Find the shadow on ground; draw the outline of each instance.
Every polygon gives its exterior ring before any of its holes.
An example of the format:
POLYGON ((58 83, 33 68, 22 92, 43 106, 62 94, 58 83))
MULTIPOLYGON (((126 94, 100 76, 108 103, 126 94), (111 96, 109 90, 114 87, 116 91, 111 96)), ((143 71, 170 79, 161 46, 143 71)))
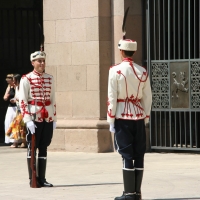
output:
POLYGON ((100 185, 98 186, 105 185, 112 185, 123 184, 121 183, 98 183, 94 184, 81 184, 67 185, 54 185, 54 187, 84 187, 87 186, 85 187, 90 186, 95 186, 100 185))
MULTIPOLYGON (((162 199, 164 198, 160 199, 148 199, 151 200, 191 200, 189 199, 194 200, 200 200, 200 197, 192 197, 188 198, 172 198, 162 199)), ((148 200, 147 198, 146 200, 148 200)))
POLYGON ((4 143, 0 143, 0 147, 3 146, 9 146, 13 144, 11 143, 7 143, 9 144, 4 143))

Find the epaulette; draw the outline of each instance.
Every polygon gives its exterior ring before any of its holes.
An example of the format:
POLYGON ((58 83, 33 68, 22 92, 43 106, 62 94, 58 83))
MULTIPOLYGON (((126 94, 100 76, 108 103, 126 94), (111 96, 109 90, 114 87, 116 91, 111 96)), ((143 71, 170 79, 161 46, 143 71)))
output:
POLYGON ((148 73, 146 67, 142 66, 140 66, 146 70, 142 73, 146 76, 147 77, 148 77, 148 73))
POLYGON ((54 76, 52 75, 47 73, 43 73, 52 77, 54 76))
POLYGON ((122 63, 119 63, 111 66, 110 65, 110 69, 120 64, 122 63))
POLYGON ((140 80, 142 82, 146 82, 146 81, 148 77, 148 73, 145 67, 139 65, 135 63, 134 64, 135 67, 139 67, 142 69, 140 70, 142 74, 141 78, 139 78, 137 73, 136 72, 134 68, 133 69, 133 70, 135 74, 139 81, 140 80))
POLYGON ((27 77, 27 74, 28 76, 31 72, 28 73, 23 75, 22 76, 21 78, 27 77))

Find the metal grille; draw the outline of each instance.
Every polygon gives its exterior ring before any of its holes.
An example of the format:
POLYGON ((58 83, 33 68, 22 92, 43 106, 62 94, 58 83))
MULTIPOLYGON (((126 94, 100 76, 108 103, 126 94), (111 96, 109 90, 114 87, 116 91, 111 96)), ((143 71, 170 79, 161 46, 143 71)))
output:
POLYGON ((199 109, 200 107, 200 62, 192 62, 191 65, 191 108, 194 109, 199 109))
POLYGON ((151 149, 158 149, 181 150, 200 150, 200 133, 199 135, 200 125, 199 121, 200 115, 199 109, 200 107, 200 24, 200 4, 198 0, 146 0, 146 18, 147 60, 148 68, 151 79, 153 98, 150 127, 151 149))
POLYGON ((153 99, 153 103, 152 107, 157 109, 160 108, 164 108, 162 109, 169 108, 170 104, 169 106, 169 69, 168 63, 152 63, 152 87, 153 99))

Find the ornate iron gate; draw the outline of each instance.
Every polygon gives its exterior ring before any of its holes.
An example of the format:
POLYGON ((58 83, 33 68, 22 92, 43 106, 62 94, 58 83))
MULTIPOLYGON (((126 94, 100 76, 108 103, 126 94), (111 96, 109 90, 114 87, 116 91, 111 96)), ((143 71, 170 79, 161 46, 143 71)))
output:
MULTIPOLYGON (((30 0, 32 1, 23 0, 19 1, 12 0, 8 1, 1 1, 0 4, 0 63, 0 67, 1 89, 1 97, 3 96, 5 91, 7 87, 7 84, 5 80, 6 74, 10 73, 14 73, 25 74, 33 69, 30 62, 30 53, 38 49, 40 45, 40 41, 38 23, 43 24, 43 18, 42 9, 43 1, 39 0, 30 0)), ((0 141, 4 141, 4 120, 7 107, 7 102, 4 102, 2 98, 1 98, 0 107, 0 141)))
POLYGON ((157 149, 182 150, 187 150, 200 151, 200 64, 200 4, 198 0, 146 0, 146 22, 147 44, 147 58, 148 68, 151 79, 153 99, 150 128, 151 149, 157 149))

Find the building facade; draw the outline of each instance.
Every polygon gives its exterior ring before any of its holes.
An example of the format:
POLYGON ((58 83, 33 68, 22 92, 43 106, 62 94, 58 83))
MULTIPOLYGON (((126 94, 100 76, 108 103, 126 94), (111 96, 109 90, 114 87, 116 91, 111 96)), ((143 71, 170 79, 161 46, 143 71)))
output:
MULTIPOLYGON (((1 0, 0 5, 0 39, 1 43, 0 54, 1 65, 0 70, 0 76, 3 83, 1 91, 2 97, 7 85, 3 81, 7 73, 27 73, 32 69, 29 59, 30 53, 39 49, 40 41, 40 33, 38 27, 38 22, 42 26, 45 37, 44 49, 47 54, 46 72, 55 76, 58 121, 50 149, 55 150, 95 152, 106 152, 113 151, 113 136, 109 131, 109 127, 106 121, 107 103, 107 83, 109 67, 121 61, 117 45, 122 36, 122 23, 125 10, 130 7, 126 25, 127 37, 136 40, 139 48, 134 56, 134 62, 147 68, 151 79, 153 95, 153 102, 150 127, 146 129, 147 133, 147 150, 199 150, 200 146, 199 128, 199 105, 200 93, 199 48, 200 44, 199 33, 199 14, 200 6, 199 1, 191 0, 178 1, 172 0, 45 0, 1 0)), ((7 104, 2 100, 0 109, 2 114, 0 120, 2 124, 0 133, 3 133, 3 122, 7 104)), ((2 141, 5 134, 0 134, 2 141)))
POLYGON ((45 40, 45 50, 47 54, 47 67, 46 71, 56 77, 56 94, 57 102, 58 126, 55 131, 51 149, 63 149, 69 151, 81 151, 104 152, 113 151, 113 145, 112 136, 109 132, 109 127, 106 121, 107 109, 107 83, 109 67, 113 64, 120 62, 120 56, 117 48, 118 42, 122 37, 122 33, 121 28, 125 9, 130 5, 130 10, 127 25, 127 36, 135 39, 138 43, 139 48, 135 58, 137 63, 142 64, 142 6, 141 1, 103 0, 56 0, 44 0, 43 9, 44 13, 43 17, 45 40))

